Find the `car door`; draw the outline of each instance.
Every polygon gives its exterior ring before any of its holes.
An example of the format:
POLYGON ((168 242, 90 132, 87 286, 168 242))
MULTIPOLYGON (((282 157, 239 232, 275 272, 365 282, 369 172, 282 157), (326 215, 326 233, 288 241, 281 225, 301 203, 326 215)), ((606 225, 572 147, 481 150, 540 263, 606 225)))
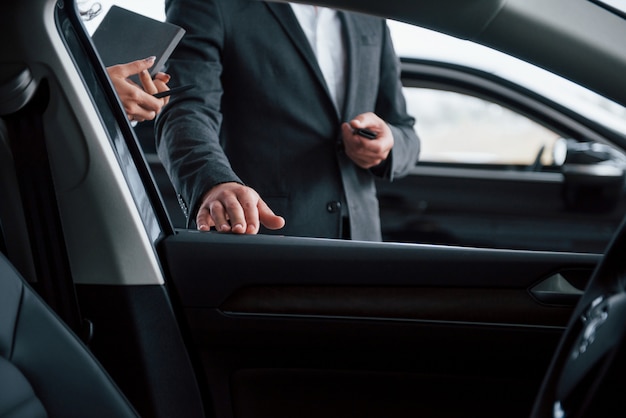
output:
MULTIPOLYGON (((527 416, 543 373, 573 306, 623 214, 622 196, 599 209, 586 207, 579 201, 567 201, 562 192, 567 183, 561 167, 552 160, 547 146, 543 157, 534 142, 530 163, 501 165, 421 162, 409 177, 378 185, 385 239, 394 243, 369 243, 290 237, 242 237, 182 230, 158 243, 189 330, 216 414, 220 417, 481 416, 527 416)), ((416 60, 405 60, 402 77, 410 101, 413 89, 460 92, 510 109, 545 130, 554 141, 562 136, 596 140, 601 136, 587 126, 558 112, 534 95, 488 76, 416 60)))
POLYGON ((500 416, 504 409, 510 416, 526 416, 548 362, 579 293, 570 283, 582 286, 599 257, 594 255, 399 244, 352 242, 292 237, 236 236, 182 231, 161 241, 159 247, 190 331, 193 350, 198 354, 214 408, 218 417, 458 416, 500 416))
POLYGON ((503 416, 527 416, 553 352, 575 304, 601 255, 571 251, 546 251, 390 242, 375 243, 281 236, 239 236, 173 228, 142 151, 97 57, 77 18, 61 5, 56 9, 56 18, 71 57, 69 73, 78 72, 82 77, 66 77, 65 72, 53 73, 61 64, 40 70, 50 71, 52 103, 68 115, 62 122, 46 120, 47 135, 59 141, 48 141, 54 178, 64 187, 57 194, 67 251, 77 285, 77 301, 94 326, 95 334, 89 345, 135 405, 148 415, 165 416, 164 410, 153 407, 166 398, 169 412, 198 387, 208 417, 306 417, 503 416), (63 168, 79 166, 77 184, 63 168), (112 181, 90 185, 95 172, 112 181), (124 200, 102 203, 100 196, 118 196, 117 190, 124 200), (83 118, 85 109, 96 110, 97 116, 83 118), (77 202, 89 209, 87 216, 77 209, 77 202), (90 251, 104 247, 95 257, 90 251), (187 363, 194 369, 190 378, 187 363))

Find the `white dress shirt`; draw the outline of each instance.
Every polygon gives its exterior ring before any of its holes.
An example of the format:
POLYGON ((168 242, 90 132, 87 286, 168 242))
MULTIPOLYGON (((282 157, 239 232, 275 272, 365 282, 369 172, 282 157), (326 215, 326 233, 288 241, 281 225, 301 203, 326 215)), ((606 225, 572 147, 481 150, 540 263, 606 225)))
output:
POLYGON ((323 7, 291 3, 290 4, 317 58, 318 63, 325 80, 332 99, 339 114, 342 114, 345 97, 346 81, 346 50, 342 32, 342 26, 341 21, 336 10, 323 7))

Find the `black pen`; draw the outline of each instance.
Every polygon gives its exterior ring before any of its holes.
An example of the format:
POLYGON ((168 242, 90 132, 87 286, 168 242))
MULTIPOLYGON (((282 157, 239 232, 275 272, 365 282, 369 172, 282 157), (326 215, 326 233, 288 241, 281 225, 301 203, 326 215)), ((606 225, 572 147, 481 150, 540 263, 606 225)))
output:
POLYGON ((353 134, 358 135, 364 137, 368 139, 376 139, 378 135, 374 132, 366 128, 359 128, 357 129, 353 129, 353 134))
POLYGON ((185 91, 186 91, 194 87, 194 85, 185 85, 183 86, 175 87, 166 91, 164 91, 157 93, 153 94, 153 97, 158 98, 162 98, 185 91))

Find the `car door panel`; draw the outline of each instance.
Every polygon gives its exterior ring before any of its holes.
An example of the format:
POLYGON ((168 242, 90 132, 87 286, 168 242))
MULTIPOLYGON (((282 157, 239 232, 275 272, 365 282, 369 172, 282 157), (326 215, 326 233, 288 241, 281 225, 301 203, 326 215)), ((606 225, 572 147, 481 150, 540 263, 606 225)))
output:
POLYGON ((485 170, 419 166, 409 175, 390 183, 381 181, 377 184, 384 240, 390 241, 462 245, 497 248, 505 248, 602 253, 607 245, 620 222, 626 207, 624 199, 608 210, 576 207, 567 204, 564 196, 565 186, 563 176, 558 173, 540 173, 524 172, 507 174, 497 170, 485 170))
POLYGON ((180 230, 160 243, 160 250, 168 267, 169 285, 178 298, 193 346, 202 364, 218 417, 303 416, 404 416, 421 413, 440 416, 467 416, 479 411, 482 416, 497 416, 512 399, 517 401, 519 416, 526 416, 544 371, 573 307, 538 303, 530 289, 555 273, 582 272, 582 286, 598 260, 598 255, 473 249, 456 247, 361 242, 274 236, 240 236, 180 230), (243 253, 250 262, 240 262, 243 253))

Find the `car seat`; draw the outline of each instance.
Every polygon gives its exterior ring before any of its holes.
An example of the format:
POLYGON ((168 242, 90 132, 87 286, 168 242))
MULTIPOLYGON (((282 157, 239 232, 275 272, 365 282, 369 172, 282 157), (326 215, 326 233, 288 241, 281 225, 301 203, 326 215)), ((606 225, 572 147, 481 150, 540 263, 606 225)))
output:
POLYGON ((137 416, 136 412, 103 368, 84 345, 40 298, 3 255, 0 253, 0 389, 0 416, 5 417, 126 417, 137 416))

